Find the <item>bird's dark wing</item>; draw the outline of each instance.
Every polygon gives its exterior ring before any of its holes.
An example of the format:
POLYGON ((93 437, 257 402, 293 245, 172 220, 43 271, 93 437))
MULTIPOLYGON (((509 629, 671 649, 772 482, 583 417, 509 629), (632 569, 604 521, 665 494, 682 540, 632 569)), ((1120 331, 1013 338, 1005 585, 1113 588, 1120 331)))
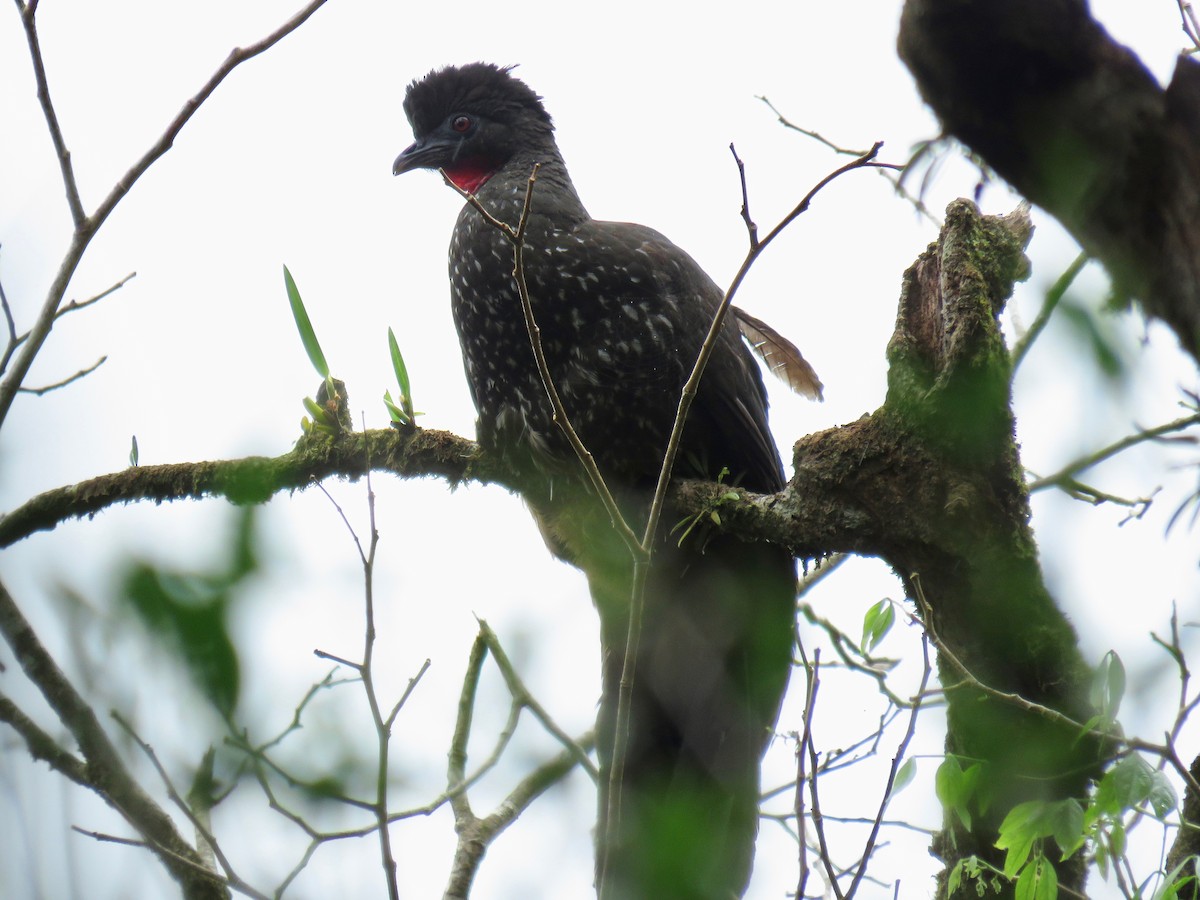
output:
MULTIPOLYGON (((610 373, 613 383, 630 385, 638 400, 660 407, 660 418, 672 420, 681 389, 694 364, 724 293, 690 256, 654 229, 636 225, 593 221, 580 228, 577 234, 587 240, 594 270, 602 266, 614 283, 608 291, 622 299, 622 309, 635 309, 641 304, 658 311, 658 319, 670 318, 670 328, 653 316, 623 315, 620 337, 643 336, 643 354, 630 353, 614 355, 610 373)), ((714 479, 726 467, 730 478, 758 491, 778 490, 782 485, 779 456, 767 422, 767 398, 759 368, 742 340, 732 311, 727 316, 688 418, 677 469, 679 475, 714 479)))

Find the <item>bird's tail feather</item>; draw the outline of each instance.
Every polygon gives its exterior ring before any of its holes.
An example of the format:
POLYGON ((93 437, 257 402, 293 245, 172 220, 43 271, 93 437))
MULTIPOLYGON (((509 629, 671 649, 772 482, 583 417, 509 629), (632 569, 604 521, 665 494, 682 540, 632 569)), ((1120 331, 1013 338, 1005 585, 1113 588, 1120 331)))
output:
POLYGON ((602 620, 603 688, 598 725, 601 771, 597 866, 604 900, 717 900, 740 896, 749 877, 757 831, 760 760, 775 723, 792 662, 795 574, 792 556, 779 548, 715 536, 704 547, 664 545, 655 556, 647 579, 627 735, 615 735, 616 715, 628 633, 630 584, 628 555, 614 550, 611 560, 582 559, 602 620), (611 796, 609 781, 614 742, 621 739, 625 758, 618 799, 611 796), (609 810, 619 810, 619 820, 610 822, 609 810))

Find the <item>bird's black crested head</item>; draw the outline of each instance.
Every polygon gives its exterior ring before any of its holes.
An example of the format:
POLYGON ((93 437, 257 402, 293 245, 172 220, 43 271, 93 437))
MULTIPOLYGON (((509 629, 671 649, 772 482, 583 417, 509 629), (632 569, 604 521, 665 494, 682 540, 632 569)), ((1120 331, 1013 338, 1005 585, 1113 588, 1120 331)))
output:
POLYGON ((402 152, 394 164, 394 175, 418 168, 443 168, 460 187, 474 191, 521 148, 552 142, 553 124, 537 93, 511 74, 511 68, 481 62, 436 69, 409 84, 403 107, 417 141, 402 152))
POLYGON ((523 82, 511 74, 513 66, 501 67, 494 64, 478 62, 459 66, 449 66, 434 70, 409 85, 403 105, 404 110, 416 136, 420 137, 436 128, 450 114, 454 112, 484 114, 495 121, 513 124, 530 115, 550 126, 552 120, 542 104, 542 98, 523 82))

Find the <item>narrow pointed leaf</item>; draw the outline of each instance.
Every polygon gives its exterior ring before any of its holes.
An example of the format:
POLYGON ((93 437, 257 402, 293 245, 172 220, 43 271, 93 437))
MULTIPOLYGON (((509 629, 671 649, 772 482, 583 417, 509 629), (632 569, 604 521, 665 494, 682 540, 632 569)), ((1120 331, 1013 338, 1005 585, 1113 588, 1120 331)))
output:
POLYGON ((285 264, 284 269, 285 284, 291 309, 303 344, 311 362, 320 376, 324 378, 329 378, 329 368, 316 336, 297 287, 291 274, 285 264))
POLYGON ((393 330, 390 326, 388 330, 389 349, 394 370, 401 393, 402 400, 411 397, 410 383, 405 363, 393 330))

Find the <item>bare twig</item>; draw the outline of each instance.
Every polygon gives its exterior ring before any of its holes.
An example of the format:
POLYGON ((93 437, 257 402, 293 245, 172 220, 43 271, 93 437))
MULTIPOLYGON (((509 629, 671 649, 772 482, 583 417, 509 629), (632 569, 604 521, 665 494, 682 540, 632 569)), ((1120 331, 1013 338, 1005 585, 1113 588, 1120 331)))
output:
POLYGON ((141 737, 127 720, 114 710, 111 714, 114 720, 138 746, 151 763, 167 791, 169 799, 180 809, 215 856, 224 874, 224 880, 231 887, 258 900, 268 900, 267 896, 256 890, 237 875, 228 859, 223 852, 213 834, 175 787, 172 780, 151 745, 145 741, 141 737))
MULTIPOLYGON (((492 630, 481 619, 480 628, 471 649, 448 760, 448 788, 443 797, 448 799, 454 812, 455 828, 459 838, 448 884, 444 896, 447 900, 465 899, 488 846, 505 829, 548 787, 562 778, 576 765, 582 762, 594 779, 596 770, 585 752, 593 739, 590 733, 577 741, 568 738, 545 717, 542 724, 567 747, 557 757, 543 764, 523 780, 490 815, 480 819, 473 811, 465 789, 479 776, 466 777, 467 744, 470 733, 477 688, 484 660, 490 650, 500 666, 514 698, 506 733, 515 725, 515 714, 533 700, 513 671, 492 630)), ((499 747, 485 767, 491 764, 499 753, 499 747)))
POLYGON ((29 754, 33 759, 46 761, 52 768, 76 783, 86 787, 91 787, 85 763, 63 748, 46 732, 24 714, 22 710, 6 696, 0 694, 0 721, 7 723, 24 741, 29 754))
POLYGON ((0 376, 7 369, 7 365, 19 342, 10 304, 4 290, 2 278, 0 280, 0 308, 3 312, 6 322, 8 337, 3 354, 0 357, 0 376))
MULTIPOLYGON (((807 747, 809 772, 807 777, 811 807, 811 818, 817 837, 820 858, 828 885, 838 900, 843 900, 844 896, 840 889, 826 838, 818 791, 818 759, 812 727, 812 718, 815 711, 815 705, 820 682, 819 675, 819 650, 814 652, 813 662, 810 668, 811 678, 805 715, 803 742, 807 747)), ((803 746, 799 752, 804 752, 803 746)))
POLYGON ((50 95, 36 28, 36 2, 18 3, 38 86, 38 98, 55 148, 74 225, 72 237, 35 322, 6 376, 0 382, 0 423, 4 420, 19 389, 55 322, 68 284, 93 237, 122 199, 149 168, 170 149, 181 130, 226 77, 240 64, 266 51, 305 22, 326 0, 313 1, 265 38, 245 48, 235 48, 196 94, 191 97, 155 142, 118 181, 90 215, 84 212, 68 151, 50 95))
MULTIPOLYGON (((793 807, 797 824, 799 863, 799 872, 796 894, 797 900, 803 900, 809 876, 808 849, 807 845, 804 789, 806 781, 806 749, 809 739, 816 690, 815 668, 805 659, 806 691, 804 713, 804 732, 797 736, 796 761, 797 774, 793 807)), ((803 656, 803 647, 799 644, 803 656)))
POLYGON ((1186 0, 1177 0, 1182 22, 1182 29, 1193 45, 1185 52, 1192 54, 1200 52, 1200 23, 1197 19, 1191 3, 1186 0))
POLYGON ((25 674, 42 694, 58 718, 76 740, 87 766, 87 785, 123 815, 154 847, 159 858, 180 884, 188 898, 224 897, 224 887, 212 880, 216 876, 210 872, 207 878, 197 878, 194 866, 202 866, 196 852, 179 833, 168 815, 144 792, 131 775, 88 704, 69 681, 41 642, 5 587, 0 583, 0 629, 25 674), (186 866, 180 860, 190 861, 186 866))
POLYGON ((68 204, 76 231, 81 229, 86 220, 70 156, 50 93, 36 22, 36 2, 31 1, 23 7, 18 3, 34 72, 38 100, 43 113, 59 165, 68 204))
POLYGON ((886 809, 891 799, 896 776, 905 757, 908 746, 914 736, 917 719, 932 670, 930 661, 927 635, 922 635, 923 668, 921 681, 917 693, 913 699, 907 729, 892 760, 879 808, 863 851, 862 857, 851 884, 846 893, 847 899, 854 896, 866 871, 875 846, 886 809))
MULTIPOLYGON (((73 300, 58 309, 55 315, 55 321, 64 316, 87 308, 117 291, 137 275, 134 271, 99 293, 82 301, 73 300)), ((6 369, 9 360, 16 349, 28 339, 29 332, 20 335, 16 335, 15 326, 7 299, 4 295, 2 285, 0 285, 0 300, 3 304, 9 331, 9 341, 4 353, 0 360, 0 375, 6 369)), ((32 389, 22 388, 20 390, 33 392, 32 389)), ((93 369, 101 363, 97 363, 93 369)))
POLYGON ((568 752, 574 754, 576 761, 595 781, 598 777, 598 772, 594 764, 587 754, 550 716, 524 685, 494 632, 485 620, 477 619, 484 642, 491 653, 515 702, 528 709, 549 733, 558 740, 568 752))
POLYGON ((747 229, 750 245, 752 249, 758 243, 758 229, 750 214, 747 183, 744 163, 736 152, 735 146, 732 142, 729 147, 737 166, 742 198, 741 215, 747 229))
POLYGON ((1011 373, 1014 375, 1033 344, 1044 329, 1054 311, 1064 295, 1091 257, 1082 251, 1060 276, 1046 293, 1042 306, 1030 327, 1016 342, 1011 352, 1011 373))
POLYGON ((20 387, 18 391, 40 396, 68 385, 85 377, 95 371, 107 361, 107 355, 101 357, 93 364, 57 382, 37 388, 20 387))
POLYGON ((844 148, 831 141, 814 131, 800 127, 784 116, 771 102, 767 97, 757 94, 757 99, 761 100, 777 118, 778 122, 787 129, 793 130, 817 141, 840 155, 861 156, 867 151, 844 148))
POLYGON ((494 839, 515 821, 547 788, 561 780, 577 763, 572 751, 567 750, 541 765, 522 780, 497 807, 496 811, 481 819, 476 817, 465 829, 456 821, 459 838, 449 880, 443 896, 444 900, 467 900, 470 888, 484 854, 494 839))
POLYGON ((1156 744, 1137 738, 1121 738, 1111 733, 1088 727, 1060 711, 1030 700, 1019 694, 999 690, 981 682, 940 638, 933 623, 932 611, 921 587, 919 576, 914 572, 910 577, 914 587, 914 594, 927 634, 941 655, 963 678, 958 683, 945 687, 946 692, 967 687, 1063 726, 1080 737, 1087 735, 1108 743, 1123 747, 1131 751, 1142 751, 1165 759, 1188 786, 1200 795, 1200 784, 1177 754, 1171 735, 1167 733, 1164 744, 1156 744))
MULTIPOLYGON (((367 478, 367 501, 370 533, 368 549, 365 553, 360 539, 340 506, 334 505, 350 533, 360 558, 363 572, 364 594, 364 642, 362 662, 358 669, 376 733, 377 754, 376 795, 372 808, 376 821, 381 859, 390 900, 399 900, 397 865, 391 846, 388 809, 390 739, 394 713, 384 719, 374 682, 373 660, 377 635, 374 613, 374 565, 379 539, 376 521, 375 498, 368 465, 367 478)), ((427 659, 396 706, 397 712, 430 664, 427 659)))
POLYGON ((1181 431, 1193 425, 1200 424, 1200 411, 1150 429, 1141 429, 1103 448, 1074 461, 1052 475, 1038 478, 1029 483, 1028 488, 1031 493, 1050 487, 1058 487, 1071 482, 1074 476, 1136 445, 1160 438, 1166 435, 1181 431))
POLYGON ((360 673, 362 669, 362 664, 354 662, 346 658, 318 649, 314 649, 313 653, 316 657, 329 660, 351 669, 360 673))

